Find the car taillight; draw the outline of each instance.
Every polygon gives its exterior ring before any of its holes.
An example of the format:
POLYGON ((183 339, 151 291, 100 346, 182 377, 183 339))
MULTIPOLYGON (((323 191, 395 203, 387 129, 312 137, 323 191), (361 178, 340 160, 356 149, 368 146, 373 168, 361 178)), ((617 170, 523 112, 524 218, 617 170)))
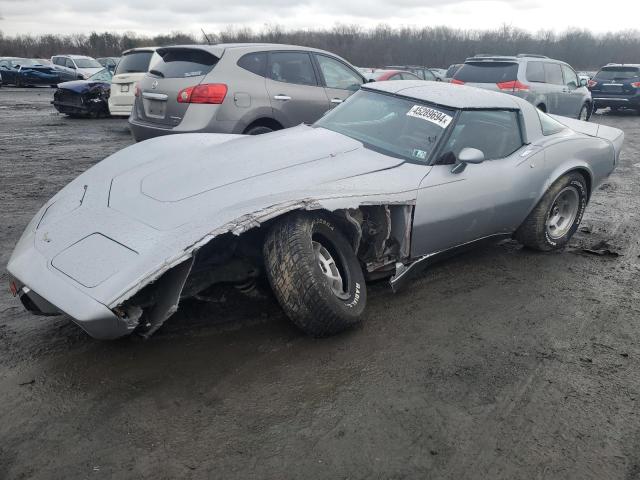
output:
POLYGON ((631 83, 631 85, 632 87, 638 89, 636 88, 640 88, 640 82, 635 82, 631 83))
POLYGON ((178 93, 177 99, 178 103, 212 104, 220 104, 224 101, 227 91, 227 84, 202 84, 196 86, 185 88, 178 93))
POLYGON ((588 80, 587 86, 589 87, 587 88, 592 88, 599 84, 597 83, 599 82, 592 80, 588 80))
POLYGON ((513 81, 497 83, 497 85, 500 90, 504 90, 516 92, 523 91, 529 91, 529 86, 520 82, 517 80, 513 81))
POLYGON ((456 79, 452 79, 451 82, 452 84, 461 85, 462 85, 466 82, 456 79))

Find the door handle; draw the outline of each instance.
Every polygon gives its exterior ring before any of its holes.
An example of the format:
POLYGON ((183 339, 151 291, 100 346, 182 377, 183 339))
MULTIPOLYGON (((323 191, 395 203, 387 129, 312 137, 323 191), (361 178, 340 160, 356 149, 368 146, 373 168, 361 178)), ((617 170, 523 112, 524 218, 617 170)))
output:
POLYGON ((286 101, 293 99, 290 96, 281 94, 278 94, 273 97, 275 100, 286 101))
POLYGON ((339 104, 343 102, 343 100, 339 98, 334 98, 329 101, 333 104, 339 104))

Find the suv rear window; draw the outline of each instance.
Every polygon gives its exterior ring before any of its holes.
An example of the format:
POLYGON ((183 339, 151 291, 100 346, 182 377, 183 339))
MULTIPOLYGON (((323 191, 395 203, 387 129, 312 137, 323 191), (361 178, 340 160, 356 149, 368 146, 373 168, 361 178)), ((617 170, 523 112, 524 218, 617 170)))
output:
POLYGON ((132 73, 142 73, 147 72, 153 52, 151 51, 136 51, 128 54, 122 57, 117 66, 115 74, 132 73))
POLYGON ((153 62, 149 69, 150 73, 167 78, 185 78, 201 76, 208 74, 214 67, 217 63, 219 59, 215 56, 203 50, 186 48, 173 48, 171 49, 161 49, 157 51, 159 58, 153 62))
POLYGON ((499 83, 517 80, 518 64, 509 62, 478 62, 476 63, 465 63, 454 76, 454 79, 462 81, 466 83, 499 83))
POLYGON ((640 69, 637 67, 603 67, 594 77, 603 80, 622 80, 639 77, 640 75, 640 69))

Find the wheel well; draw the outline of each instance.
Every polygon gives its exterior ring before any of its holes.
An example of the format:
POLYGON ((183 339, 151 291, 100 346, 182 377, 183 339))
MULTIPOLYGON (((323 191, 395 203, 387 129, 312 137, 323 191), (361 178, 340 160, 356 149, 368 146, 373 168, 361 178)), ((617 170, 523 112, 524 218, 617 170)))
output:
POLYGON ((271 118, 267 117, 257 119, 250 124, 244 129, 243 133, 245 133, 251 129, 258 126, 262 126, 270 128, 274 130, 278 130, 283 129, 283 126, 277 121, 271 118))
POLYGON ((537 105, 537 108, 543 112, 545 112, 546 114, 547 110, 546 105, 543 103, 541 103, 537 105))

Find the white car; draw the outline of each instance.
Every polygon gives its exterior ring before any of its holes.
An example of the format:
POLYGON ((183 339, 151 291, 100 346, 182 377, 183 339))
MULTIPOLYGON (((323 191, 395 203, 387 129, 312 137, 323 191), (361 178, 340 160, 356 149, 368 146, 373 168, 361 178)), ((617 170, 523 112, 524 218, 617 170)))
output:
POLYGON ((151 59, 155 53, 156 47, 147 47, 128 50, 124 52, 117 66, 112 79, 111 93, 108 103, 111 116, 129 116, 133 107, 135 96, 135 85, 145 75, 148 70, 151 59))
POLYGON ((66 82, 68 76, 69 80, 74 78, 79 79, 87 79, 104 68, 98 61, 91 57, 78 55, 57 55, 50 58, 57 71, 63 74, 62 77, 66 82))

